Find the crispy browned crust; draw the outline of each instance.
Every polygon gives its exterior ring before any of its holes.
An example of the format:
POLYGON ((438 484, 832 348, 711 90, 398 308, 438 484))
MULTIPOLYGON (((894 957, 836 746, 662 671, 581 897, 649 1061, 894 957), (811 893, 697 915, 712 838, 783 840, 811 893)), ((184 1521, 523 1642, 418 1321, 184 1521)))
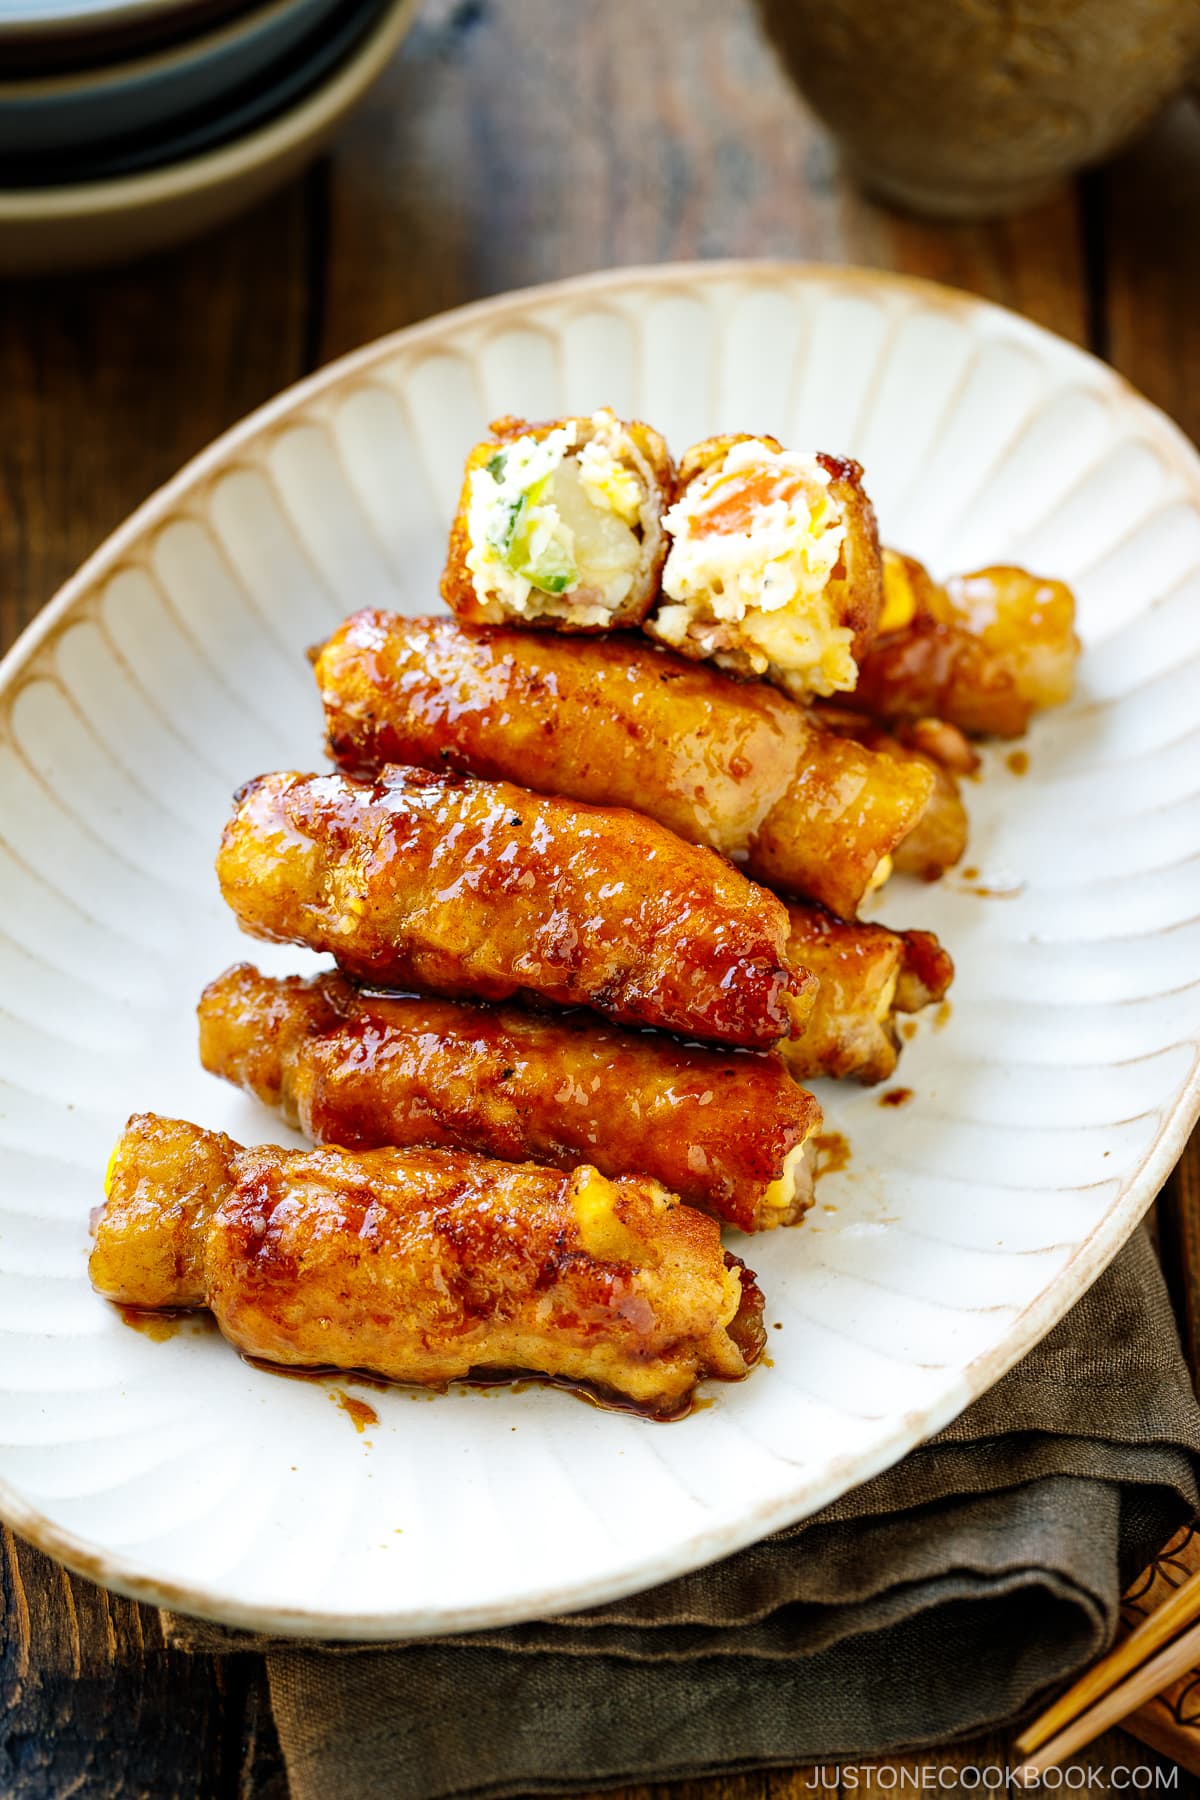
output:
POLYGON ((752 842, 748 864, 760 880, 783 894, 814 899, 842 918, 854 918, 883 858, 892 857, 924 818, 936 786, 934 771, 917 758, 891 756, 843 738, 813 719, 806 754, 787 793, 770 811, 752 842))
POLYGON ((413 619, 365 610, 347 620, 317 655, 315 671, 325 708, 329 750, 342 769, 367 776, 393 761, 466 771, 586 802, 637 808, 690 841, 719 849, 754 877, 790 893, 807 894, 844 914, 853 914, 880 863, 916 825, 934 787, 933 773, 842 741, 767 683, 737 683, 706 664, 690 662, 633 637, 566 642, 553 634, 466 630, 449 618, 413 619))
POLYGON ((855 699, 882 718, 914 717, 933 712, 952 720, 968 732, 1014 739, 1026 731, 1033 708, 1019 693, 1012 672, 961 629, 921 617, 899 632, 879 638, 861 665, 855 699))
POLYGON ((586 1012, 538 1016, 518 1009, 363 993, 337 973, 272 979, 241 963, 208 984, 199 1006, 201 1064, 277 1109, 312 1140, 358 1150, 385 1146, 438 1145, 569 1170, 587 1161, 606 1175, 647 1174, 688 1202, 745 1231, 782 1224, 796 1211, 764 1205, 767 1189, 783 1175, 787 1155, 819 1129, 822 1115, 815 1099, 794 1083, 777 1056, 741 1051, 718 1053, 653 1034, 623 1031, 586 1012))
POLYGON ((856 460, 817 452, 817 459, 831 476, 831 490, 841 506, 846 522, 846 536, 841 557, 830 578, 839 619, 855 633, 852 652, 857 663, 875 636, 883 600, 882 559, 876 515, 871 501, 862 484, 863 468, 856 460))
MULTIPOLYGON (((491 438, 475 446, 467 456, 459 500, 449 537, 447 560, 440 583, 440 593, 447 606, 467 625, 507 625, 513 628, 551 630, 570 635, 590 635, 639 626, 656 601, 668 544, 659 524, 657 541, 645 570, 624 603, 614 611, 608 623, 587 625, 547 615, 531 619, 509 614, 500 602, 480 600, 466 559, 470 546, 468 523, 471 474, 490 460, 498 446, 527 434, 539 440, 568 423, 577 425, 581 446, 592 433, 590 417, 577 416, 534 422, 507 415, 490 423, 491 438)), ((654 498, 659 522, 675 495, 675 470, 666 442, 655 429, 639 420, 620 420, 652 472, 658 491, 654 498)))
POLYGON ((146 1308, 197 1307, 206 1304, 204 1234, 211 1215, 227 1187, 231 1162, 239 1146, 223 1133, 201 1131, 182 1121, 137 1114, 130 1117, 106 1179, 106 1202, 97 1221, 89 1271, 93 1285, 109 1300, 146 1308))
POLYGON ((476 469, 483 467, 495 452, 499 437, 494 437, 473 447, 467 456, 458 500, 448 539, 447 558, 439 584, 441 598, 454 614, 465 623, 481 624, 500 621, 500 608, 485 605, 476 594, 473 579, 466 560, 471 546, 468 523, 471 494, 471 476, 476 469))
POLYGON ((531 997, 561 1005, 586 1004, 623 1023, 653 1026, 719 1042, 765 1047, 786 1033, 811 1007, 815 984, 786 964, 787 916, 779 901, 711 851, 693 846, 638 813, 581 806, 512 785, 394 766, 373 783, 284 772, 261 777, 241 789, 216 861, 222 892, 246 931, 266 939, 301 943, 334 955, 347 974, 367 983, 490 1000, 531 997))
MULTIPOLYGON (((831 574, 827 592, 838 623, 854 632, 852 653, 856 661, 865 653, 875 634, 883 602, 883 573, 877 521, 873 505, 863 486, 863 467, 854 459, 818 451, 815 458, 830 476, 830 492, 842 510, 846 527, 843 551, 831 574)), ((743 432, 717 435, 690 447, 680 459, 676 494, 681 496, 694 480, 723 459, 736 444, 754 440, 757 434, 743 432)), ((781 442, 769 434, 756 438, 777 453, 785 449, 781 442)), ((702 654, 698 648, 679 647, 680 654, 698 656, 702 654)))
POLYGON ((852 738, 874 753, 925 766, 934 780, 927 806, 911 830, 899 842, 892 853, 894 869, 931 882, 960 861, 968 843, 969 821, 954 770, 969 774, 979 761, 957 728, 941 720, 896 721, 891 729, 874 719, 842 707, 821 707, 820 716, 840 735, 852 738))
POLYGON ((943 1000, 953 980, 954 966, 950 956, 934 933, 918 930, 908 930, 900 934, 904 944, 904 954, 896 989, 895 1010, 907 1014, 918 1013, 929 1005, 943 1000))
POLYGON ((89 1267, 93 1284, 106 1298, 137 1306, 209 1306, 225 1336, 245 1355, 287 1367, 364 1369, 396 1381, 436 1385, 492 1369, 533 1372, 599 1388, 657 1416, 674 1417, 686 1409, 699 1379, 740 1379, 763 1351, 762 1299, 751 1274, 721 1249, 719 1226, 642 1176, 610 1183, 590 1168, 564 1173, 444 1150, 243 1149, 225 1136, 153 1115, 134 1115, 116 1149, 89 1267), (736 1271, 742 1293, 731 1317, 730 1270, 736 1271), (162 1278, 170 1265, 182 1271, 174 1283, 162 1278))
POLYGON ((1074 632, 1074 600, 1067 586, 1012 567, 996 567, 953 578, 941 587, 917 560, 889 551, 884 554, 887 590, 912 612, 908 622, 879 636, 861 663, 854 704, 880 717, 891 719, 937 716, 974 735, 1019 736, 1026 730, 1034 710, 1063 702, 1070 695, 1079 644, 1074 632))
POLYGON ((923 881, 936 881, 947 870, 960 862, 968 844, 969 820, 954 778, 943 768, 930 761, 935 777, 935 787, 928 806, 918 823, 892 854, 895 872, 914 875, 923 881))
POLYGON ((921 931, 895 932, 875 923, 839 921, 818 907, 789 906, 792 954, 819 975, 820 987, 816 1006, 802 1034, 784 1048, 784 1059, 796 1080, 848 1076, 868 1084, 886 1079, 894 1072, 900 1047, 895 1021, 896 1012, 913 1013, 943 998, 953 978, 953 962, 933 934, 921 931))

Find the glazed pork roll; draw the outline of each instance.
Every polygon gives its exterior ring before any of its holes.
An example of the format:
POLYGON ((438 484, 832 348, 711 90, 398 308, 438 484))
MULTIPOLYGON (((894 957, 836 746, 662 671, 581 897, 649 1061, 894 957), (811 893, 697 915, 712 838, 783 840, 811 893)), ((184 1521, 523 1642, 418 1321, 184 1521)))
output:
POLYGON ((373 783, 291 773, 264 775, 241 788, 216 861, 222 893, 248 934, 333 954, 344 971, 364 983, 483 1000, 528 999, 591 1007, 619 1021, 755 1048, 772 1044, 804 1019, 815 995, 815 981, 787 963, 787 913, 781 902, 709 850, 690 845, 639 813, 579 806, 504 783, 394 766, 373 783))
POLYGON ((840 921, 817 907, 790 906, 792 954, 818 975, 820 985, 816 1004, 802 1034, 782 1050, 788 1067, 797 1081, 829 1076, 873 1083, 886 1079, 894 1072, 899 1052, 896 1014, 913 1014, 944 998, 953 978, 953 962, 934 935, 923 931, 895 932, 875 923, 840 921))
POLYGON ((874 753, 920 764, 929 770, 933 784, 929 801, 919 820, 894 850, 892 860, 894 871, 911 874, 929 882, 936 879, 961 860, 968 842, 969 822, 957 776, 973 774, 980 760, 958 728, 945 721, 930 718, 894 721, 891 727, 875 719, 837 706, 820 709, 822 719, 841 735, 848 736, 874 753))
POLYGON ((858 660, 875 629, 882 601, 881 561, 875 515, 862 485, 862 466, 847 458, 785 450, 778 440, 740 434, 709 439, 687 451, 680 465, 678 496, 664 519, 669 545, 662 578, 662 599, 646 627, 651 634, 686 657, 710 660, 739 676, 764 676, 800 699, 854 688, 858 660))
POLYGON ((886 878, 891 854, 919 822, 935 783, 930 769, 872 752, 825 729, 800 706, 765 683, 735 682, 708 665, 689 662, 632 637, 566 641, 544 633, 465 630, 453 620, 364 611, 350 617, 317 655, 315 669, 325 708, 329 749, 339 766, 355 775, 373 775, 389 761, 455 769, 590 803, 636 808, 691 842, 720 850, 758 881, 820 901, 841 915, 853 915, 865 892, 886 878))
POLYGON ((241 963, 207 986, 198 1008, 201 1064, 274 1108, 313 1141, 357 1149, 423 1144, 475 1151, 514 1162, 533 1161, 568 1171, 586 1161, 611 1178, 637 1172, 652 1177, 686 1201, 745 1231, 794 1223, 811 1202, 812 1174, 804 1149, 822 1121, 817 1101, 794 1081, 777 1056, 741 1051, 720 1054, 653 1034, 623 1031, 584 1012, 539 1016, 513 1008, 364 993, 337 973, 272 979, 241 963))
POLYGON ((394 1381, 435 1386, 487 1371, 529 1372, 597 1388, 658 1417, 685 1412, 700 1379, 744 1377, 763 1349, 762 1297, 748 1271, 721 1247, 718 1224, 644 1177, 608 1181, 590 1166, 563 1172, 444 1150, 250 1149, 192 1124, 145 1114, 132 1117, 111 1162, 89 1267, 93 1287, 105 1298, 138 1308, 210 1308, 224 1336, 244 1355, 291 1368, 366 1370, 394 1381))
POLYGON ((441 587, 446 604, 465 622, 536 625, 569 632, 593 632, 640 625, 656 597, 666 546, 662 520, 673 490, 673 467, 663 439, 649 427, 602 410, 588 417, 572 417, 541 424, 505 417, 491 426, 493 437, 470 451, 441 587))
POLYGON ((877 639, 861 663, 854 705, 887 720, 934 715, 971 734, 1012 738, 1024 733, 1034 712, 1065 702, 1071 696, 1080 645, 1074 629, 1075 600, 1067 585, 1012 567, 990 567, 937 584, 918 561, 888 550, 885 554, 885 606, 877 639))

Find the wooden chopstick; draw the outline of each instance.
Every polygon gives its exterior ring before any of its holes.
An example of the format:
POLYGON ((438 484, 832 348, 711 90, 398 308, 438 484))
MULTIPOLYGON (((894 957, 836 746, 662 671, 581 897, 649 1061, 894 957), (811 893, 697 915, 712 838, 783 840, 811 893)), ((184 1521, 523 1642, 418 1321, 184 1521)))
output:
POLYGON ((1200 1618, 1200 1569, 1172 1593, 1168 1599, 1084 1675, 1016 1739, 1015 1749, 1023 1756, 1030 1755, 1131 1674, 1183 1628, 1200 1618))
POLYGON ((1196 1622, 1159 1654, 1143 1664, 1127 1679, 1107 1693, 1099 1702, 1082 1713, 1014 1771, 1014 1780, 1026 1786, 1034 1785, 1043 1772, 1061 1762, 1154 1697, 1200 1662, 1200 1622, 1196 1622))

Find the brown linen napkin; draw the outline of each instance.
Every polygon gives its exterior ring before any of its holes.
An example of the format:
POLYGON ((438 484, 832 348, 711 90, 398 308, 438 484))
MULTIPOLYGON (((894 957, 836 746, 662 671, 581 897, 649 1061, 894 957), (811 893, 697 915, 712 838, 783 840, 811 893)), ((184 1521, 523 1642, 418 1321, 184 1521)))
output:
POLYGON ((1042 1344, 954 1423, 896 1466, 817 1515, 711 1567, 611 1606, 507 1629, 388 1647, 276 1642, 170 1615, 163 1622, 170 1643, 197 1650, 267 1650, 271 1697, 294 1800, 434 1800, 565 1793, 768 1766, 864 1757, 948 1741, 1016 1718, 1103 1651, 1115 1635, 1122 1589, 1198 1505, 1200 1418, 1160 1271, 1142 1232, 1042 1344))

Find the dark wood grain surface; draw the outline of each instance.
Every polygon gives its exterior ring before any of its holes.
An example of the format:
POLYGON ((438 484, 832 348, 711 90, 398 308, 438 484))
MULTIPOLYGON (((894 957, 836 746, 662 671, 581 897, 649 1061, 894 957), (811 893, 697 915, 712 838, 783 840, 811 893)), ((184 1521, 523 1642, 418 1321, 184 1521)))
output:
MULTIPOLYGON (((1142 144, 1017 220, 977 226, 930 226, 880 210, 847 187, 833 148, 781 74, 747 0, 610 1, 590 8, 554 0, 428 0, 409 41, 326 161, 247 218, 179 253, 116 272, 17 284, 0 289, 0 648, 5 648, 80 561, 142 498, 224 427, 304 372, 368 338, 471 298, 607 265, 741 254, 855 262, 928 276, 984 294, 1099 352, 1200 438, 1200 107, 1181 101, 1142 144)), ((283 1800, 287 1792, 258 1659, 188 1657, 164 1648, 156 1614, 91 1587, 4 1532, 0 1548, 0 1796, 5 1800, 184 1796, 199 1800, 283 1800)), ((1161 1249, 1195 1369, 1200 1360, 1200 1154, 1193 1144, 1159 1204, 1161 1249)), ((639 1800, 773 1800, 838 1791, 799 1771, 635 1791, 639 1800)), ((1079 1760, 1102 1792, 1114 1767, 1169 1765, 1115 1731, 1079 1760)), ((1009 1745, 999 1737, 920 1760, 946 1790, 955 1768, 1005 1762, 1009 1745)), ((856 1794, 897 1791, 894 1772, 857 1780, 856 1794)), ((1185 1774, 1174 1793, 1200 1792, 1185 1774)))

